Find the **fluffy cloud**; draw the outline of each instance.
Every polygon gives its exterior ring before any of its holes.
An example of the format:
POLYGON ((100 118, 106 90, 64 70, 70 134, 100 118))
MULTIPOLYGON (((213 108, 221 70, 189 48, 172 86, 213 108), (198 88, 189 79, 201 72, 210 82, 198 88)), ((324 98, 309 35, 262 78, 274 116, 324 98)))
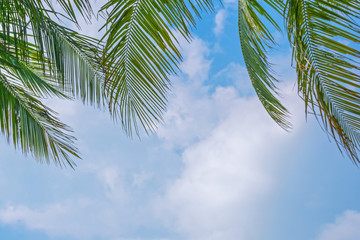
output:
MULTIPOLYGON (((213 92, 204 83, 208 78, 211 65, 209 45, 197 37, 191 45, 183 47, 185 60, 181 67, 183 71, 179 78, 174 78, 174 92, 170 97, 169 108, 164 117, 164 125, 158 130, 158 138, 152 138, 141 143, 130 143, 118 137, 120 131, 110 125, 104 114, 81 108, 75 104, 65 105, 61 102, 52 102, 55 107, 82 136, 80 144, 87 160, 80 165, 75 177, 53 171, 43 175, 41 179, 51 178, 51 182, 43 191, 55 195, 54 199, 46 199, 37 204, 17 200, 2 204, 0 210, 0 221, 9 224, 23 223, 30 229, 41 230, 52 236, 70 236, 80 239, 90 239, 96 237, 111 239, 138 239, 142 228, 162 232, 159 237, 175 232, 189 239, 260 239, 259 232, 255 229, 261 221, 259 206, 266 204, 264 200, 272 191, 276 183, 275 169, 279 167, 283 159, 279 154, 291 137, 278 127, 268 116, 257 99, 249 94, 245 97, 240 95, 243 90, 238 86, 217 86, 213 92), (70 182, 66 187, 63 182, 70 182), (181 159, 181 163, 173 163, 181 159), (61 195, 58 188, 63 189, 61 195)), ((247 78, 246 72, 238 64, 231 64, 216 76, 221 77, 225 76, 233 81, 247 78)), ((4 196, 7 191, 0 187, 0 191, 4 196)), ((39 201, 34 195, 30 201, 39 201)))
POLYGON ((213 29, 214 34, 217 36, 221 34, 224 28, 226 17, 227 12, 226 11, 225 9, 220 9, 215 16, 215 25, 213 29))
MULTIPOLYGON (((170 102, 169 110, 165 116, 165 125, 159 129, 158 135, 165 140, 183 148, 182 159, 184 166, 181 176, 169 184, 165 193, 157 202, 158 215, 187 239, 208 239, 212 240, 221 239, 266 239, 257 228, 261 225, 263 214, 259 209, 266 204, 265 200, 276 186, 277 179, 275 173, 285 159, 286 149, 288 145, 301 129, 301 124, 298 117, 300 111, 299 102, 292 97, 292 86, 287 83, 282 87, 286 101, 294 115, 293 121, 297 124, 294 134, 290 135, 278 127, 268 116, 251 89, 246 70, 238 64, 232 62, 214 77, 231 80, 228 84, 216 88, 212 94, 208 93, 208 88, 204 85, 196 87, 197 83, 181 82, 175 84, 176 92, 170 102)), ((202 75, 207 75, 204 67, 199 69, 202 75)), ((196 47, 204 50, 203 54, 209 52, 203 48, 196 47)), ((204 65, 205 59, 199 61, 204 65)))
POLYGON ((203 81, 207 79, 210 66, 211 62, 209 59, 210 50, 207 45, 208 44, 201 39, 196 37, 192 40, 191 44, 187 44, 183 38, 181 44, 183 47, 184 45, 183 54, 184 60, 181 64, 180 68, 181 68, 182 73, 186 74, 186 78, 181 80, 189 81, 195 83, 199 87, 203 81))
MULTIPOLYGON (((213 56, 211 45, 196 37, 191 45, 183 44, 185 61, 181 64, 182 73, 173 79, 173 91, 169 97, 169 107, 156 136, 145 138, 140 142, 122 137, 120 127, 112 124, 106 113, 96 112, 72 102, 51 101, 51 105, 60 112, 60 116, 75 129, 84 159, 74 173, 68 170, 63 171, 47 166, 40 166, 15 154, 6 144, 1 145, 0 195, 5 197, 0 202, 0 222, 4 225, 20 225, 32 230, 40 230, 53 237, 73 237, 79 240, 92 239, 128 240, 133 239, 154 239, 225 240, 269 239, 264 229, 268 226, 264 219, 269 219, 264 210, 279 184, 279 173, 284 162, 292 162, 291 145, 296 145, 301 150, 305 149, 299 139, 295 140, 302 128, 303 121, 299 124, 303 110, 294 99, 287 97, 288 93, 293 94, 291 85, 280 86, 294 117, 295 127, 291 135, 280 129, 269 117, 253 93, 245 68, 237 63, 230 63, 215 76, 209 76, 213 56), (221 86, 207 86, 210 77, 222 79, 221 86)), ((333 222, 325 226, 317 240, 351 240, 360 238, 357 227, 360 223, 360 213, 349 210, 333 222)), ((216 14, 214 32, 220 35, 228 9, 216 14)), ((289 57, 285 55, 274 55, 271 61, 288 69, 289 57)), ((235 0, 225 0, 226 6, 236 6, 235 0)), ((282 76, 291 79, 292 75, 280 69, 282 76)), ((84 28, 87 33, 97 29, 84 28)))
POLYGON ((168 109, 164 117, 164 124, 158 127, 157 135, 169 145, 183 148, 193 143, 206 135, 216 123, 216 116, 220 114, 216 112, 209 103, 208 87, 204 86, 203 83, 207 78, 211 64, 209 57, 210 50, 205 42, 199 38, 195 38, 191 45, 185 45, 184 54, 185 59, 181 66, 183 76, 172 79, 173 83, 173 91, 170 96, 168 109))
POLYGON ((86 217, 84 209, 91 210, 94 206, 93 202, 89 199, 72 199, 52 204, 51 204, 40 209, 32 209, 26 206, 21 205, 17 206, 10 205, 0 210, 0 219, 2 223, 10 224, 19 223, 25 224, 29 229, 36 230, 40 230, 44 231, 48 234, 54 236, 62 235, 63 236, 70 236, 79 238, 82 237, 90 237, 94 232, 94 228, 89 226, 95 226, 95 229, 99 220, 97 220, 89 213, 86 217), (88 218, 86 225, 78 223, 83 221, 84 218, 88 218))
MULTIPOLYGON (((128 139, 119 137, 120 132, 119 126, 115 126, 107 119, 106 114, 82 107, 78 103, 50 100, 50 105, 59 112, 63 119, 75 128, 76 133, 80 135, 79 144, 85 161, 80 163, 75 174, 70 174, 52 169, 48 172, 40 172, 35 165, 27 170, 20 166, 18 171, 28 177, 33 174, 38 176, 39 181, 49 180, 39 184, 43 192, 55 196, 45 198, 37 197, 35 193, 24 202, 19 191, 10 192, 4 184, 0 186, 1 195, 7 195, 6 203, 0 203, 0 221, 5 224, 24 224, 28 229, 41 230, 51 236, 70 236, 79 239, 91 239, 97 236, 106 239, 131 239, 134 233, 141 231, 141 228, 164 229, 154 221, 152 206, 154 199, 161 195, 160 191, 173 175, 181 171, 180 164, 173 164, 178 160, 177 153, 172 149, 166 149, 166 137, 158 139, 153 137, 142 142, 133 142, 128 139)), ((208 58, 209 50, 205 43, 199 39, 195 39, 193 44, 185 48, 184 54, 186 58, 182 66, 183 70, 183 76, 190 85, 184 85, 175 92, 184 97, 183 90, 191 94, 194 105, 199 105, 202 97, 196 97, 198 91, 202 89, 202 83, 207 77, 211 62, 208 58)), ((200 115, 190 116, 195 121, 206 123, 206 118, 197 119, 200 115)), ((189 129, 184 132, 196 132, 191 134, 199 135, 196 129, 189 129)), ((30 191, 34 191, 35 186, 26 186, 30 191)), ((4 171, 2 177, 10 179, 4 171)), ((18 179, 19 183, 26 179, 18 179)), ((133 238, 138 239, 137 233, 133 238)), ((198 130, 202 131, 200 124, 198 130)))
POLYGON ((231 62, 223 69, 217 73, 214 77, 216 79, 220 79, 223 84, 229 86, 234 86, 239 91, 239 95, 243 97, 247 97, 255 95, 255 92, 252 86, 250 78, 248 76, 246 67, 242 66, 241 65, 237 63, 231 62))
POLYGON ((333 223, 326 224, 323 228, 317 240, 356 240, 360 239, 360 227, 359 229, 360 221, 360 213, 356 211, 352 211, 348 210, 350 211, 345 211, 342 215, 338 216, 333 223))
POLYGON ((288 135, 274 123, 269 118, 256 98, 240 98, 233 87, 223 88, 219 87, 208 102, 216 113, 227 107, 228 113, 211 131, 205 138, 186 149, 182 156, 185 166, 181 176, 169 186, 166 194, 159 204, 161 207, 166 206, 166 215, 174 220, 174 227, 180 232, 186 235, 188 239, 261 239, 257 230, 261 221, 261 214, 257 208, 267 202, 263 201, 271 192, 276 182, 275 169, 280 167, 285 159, 283 155, 289 141, 294 135, 288 135))

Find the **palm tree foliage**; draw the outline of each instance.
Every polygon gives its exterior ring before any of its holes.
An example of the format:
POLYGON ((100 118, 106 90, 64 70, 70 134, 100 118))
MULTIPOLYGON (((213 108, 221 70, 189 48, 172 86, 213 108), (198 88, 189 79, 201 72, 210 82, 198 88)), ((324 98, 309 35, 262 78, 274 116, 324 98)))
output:
POLYGON ((359 17, 360 3, 356 1, 315 0, 315 1, 303 0, 301 1, 287 1, 284 13, 285 15, 289 39, 293 47, 293 53, 296 64, 298 83, 298 90, 304 100, 306 107, 322 121, 324 127, 335 140, 341 150, 345 151, 355 163, 359 163, 358 151, 360 140, 360 96, 359 92, 360 82, 359 69, 360 53, 359 49, 360 35, 359 17))
MULTIPOLYGON (((103 100, 100 76, 97 72, 100 67, 96 57, 98 50, 98 41, 89 37, 81 35, 63 26, 54 21, 65 15, 69 21, 76 23, 74 7, 67 1, 57 1, 62 9, 62 13, 55 11, 52 1, 15 0, 17 1, 0 1, 0 8, 0 125, 2 133, 25 153, 31 153, 40 161, 53 159, 60 166, 66 164, 71 166, 75 165, 71 157, 79 157, 77 149, 74 145, 74 138, 69 134, 70 129, 58 120, 54 112, 41 102, 41 98, 56 96, 63 98, 77 97, 91 104, 102 104, 103 100)), ((88 18, 92 12, 89 3, 85 1, 74 1, 74 5, 88 18)))
POLYGON ((0 2, 0 42, 1 46, 0 53, 0 123, 2 133, 25 153, 31 153, 40 161, 53 159, 57 165, 75 165, 71 157, 79 157, 78 151, 74 144, 74 138, 70 135, 71 129, 57 119, 56 114, 42 103, 42 99, 53 96, 64 98, 79 98, 85 103, 101 107, 107 104, 115 120, 119 119, 125 131, 130 134, 134 131, 139 134, 138 122, 148 131, 153 131, 166 106, 166 93, 169 87, 168 75, 176 72, 181 56, 175 35, 178 34, 190 40, 190 30, 195 24, 195 16, 200 17, 200 12, 213 10, 212 0, 198 1, 156 1, 148 0, 108 1, 101 9, 101 15, 107 18, 104 26, 107 30, 103 39, 99 40, 80 34, 59 24, 63 19, 79 24, 75 13, 79 12, 85 20, 89 21, 94 16, 89 0, 59 0, 55 1, 45 0, 14 0, 0 2))
MULTIPOLYGON (((288 120, 288 113, 286 109, 276 97, 277 92, 275 84, 276 80, 272 73, 271 64, 268 60, 266 54, 266 48, 275 43, 270 31, 266 27, 267 23, 273 26, 278 30, 280 30, 279 26, 261 4, 255 0, 239 0, 238 21, 240 39, 241 47, 246 67, 253 86, 261 102, 271 117, 282 127, 286 129, 292 126, 288 120), (264 23, 262 18, 264 18, 266 22, 264 23)), ((280 12, 283 5, 280 1, 265 1, 266 4, 280 12)))
MULTIPOLYGON (((139 133, 141 125, 147 132, 155 129, 166 107, 166 98, 170 85, 169 76, 177 73, 179 64, 182 59, 178 41, 180 37, 189 41, 196 22, 203 12, 213 12, 215 2, 207 0, 108 0, 99 11, 106 21, 102 28, 105 33, 102 39, 97 40, 78 33, 59 24, 59 20, 68 19, 77 25, 76 11, 88 22, 93 14, 89 0, 57 1, 44 0, 16 0, 0 2, 0 47, 0 123, 3 134, 25 153, 31 152, 37 159, 48 161, 52 159, 59 165, 66 163, 73 165, 72 157, 78 157, 78 151, 74 144, 74 138, 70 135, 71 129, 57 119, 56 114, 41 102, 43 97, 80 98, 83 102, 99 107, 107 106, 114 119, 120 121, 126 133, 139 133)), ((273 29, 280 30, 284 23, 291 47, 298 80, 298 91, 305 103, 305 111, 314 114, 337 143, 355 162, 359 162, 358 152, 360 141, 359 47, 360 37, 359 19, 360 2, 351 0, 238 0, 238 21, 241 51, 252 83, 261 103, 272 118, 283 128, 290 129, 289 113, 279 100, 276 85, 277 81, 266 53, 276 43, 272 34, 273 29), (284 20, 278 23, 273 16, 274 11, 284 20)))
MULTIPOLYGON (((293 50, 293 56, 298 78, 298 90, 305 103, 305 111, 313 113, 322 122, 324 127, 335 140, 339 147, 347 153, 355 162, 360 162, 357 153, 360 141, 360 131, 359 67, 359 48, 360 29, 358 24, 360 5, 357 1, 345 0, 283 0, 238 0, 238 23, 241 48, 248 73, 259 99, 271 117, 282 127, 286 129, 291 127, 286 109, 277 98, 276 79, 267 56, 267 50, 276 44, 271 33, 272 29, 280 30, 283 23, 293 50), (274 11, 285 20, 277 23, 272 16, 274 11)), ((147 127, 153 126, 161 117, 161 113, 164 109, 168 80, 167 76, 172 73, 181 57, 176 47, 172 29, 176 29, 185 38, 189 38, 187 26, 193 26, 194 18, 188 9, 199 15, 198 9, 213 10, 213 2, 205 0, 201 1, 156 1, 138 0, 118 1, 112 0, 103 9, 111 9, 105 25, 111 30, 106 33, 105 55, 104 62, 112 71, 107 77, 107 87, 111 108, 114 114, 119 111, 122 120, 128 123, 134 123, 133 118, 140 116, 143 125, 147 127)), ((131 126, 125 128, 130 130, 131 126)))
POLYGON ((114 117, 120 116, 125 131, 130 134, 134 130, 138 134, 138 119, 147 132, 154 130, 166 106, 166 96, 169 86, 169 75, 176 73, 177 67, 182 58, 178 47, 176 33, 190 41, 190 28, 195 26, 195 15, 200 16, 200 11, 210 11, 214 8, 211 0, 195 1, 190 0, 186 1, 178 0, 169 1, 137 0, 128 0, 124 1, 109 0, 100 11, 107 13, 104 28, 108 29, 102 39, 106 39, 102 64, 106 69, 106 78, 105 83, 107 96, 109 100, 110 110, 114 117))
POLYGON ((273 84, 275 79, 271 75, 271 65, 267 62, 265 45, 269 46, 268 42, 274 43, 273 39, 264 22, 264 20, 278 28, 276 23, 264 9, 263 5, 268 5, 267 9, 272 8, 282 15, 289 40, 293 50, 293 58, 297 73, 298 85, 298 91, 305 103, 305 112, 314 114, 338 145, 340 150, 344 150, 355 163, 359 163, 358 151, 360 140, 360 104, 359 85, 360 81, 359 50, 360 30, 358 22, 360 16, 359 11, 360 4, 356 1, 344 0, 340 1, 334 0, 299 0, 273 1, 239 0, 239 30, 244 59, 254 87, 262 103, 273 119, 280 125, 284 127, 289 127, 286 116, 287 111, 267 90, 272 91, 276 89, 273 84))

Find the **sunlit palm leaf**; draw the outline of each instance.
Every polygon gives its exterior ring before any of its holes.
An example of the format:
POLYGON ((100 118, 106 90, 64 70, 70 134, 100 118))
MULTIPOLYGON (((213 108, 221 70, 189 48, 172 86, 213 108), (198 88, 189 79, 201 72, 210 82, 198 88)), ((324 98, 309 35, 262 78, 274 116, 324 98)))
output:
POLYGON ((24 153, 31 153, 37 160, 49 162, 50 159, 60 166, 64 166, 68 165, 73 167, 75 163, 71 160, 71 156, 79 157, 76 149, 74 146, 74 138, 67 134, 70 130, 67 126, 58 121, 53 112, 41 103, 37 98, 33 96, 19 85, 10 80, 17 80, 9 75, 0 74, 0 125, 2 133, 10 140, 11 139, 15 147, 20 147, 24 153))
POLYGON ((360 53, 359 49, 360 35, 360 29, 358 24, 360 9, 360 3, 356 1, 312 0, 288 0, 287 4, 286 15, 289 37, 293 45, 294 55, 298 77, 298 86, 306 105, 312 112, 321 117, 324 127, 332 136, 340 148, 344 150, 355 162, 359 162, 358 152, 360 141, 360 82, 359 67, 360 53))
MULTIPOLYGON (((32 61, 35 56, 30 56, 29 47, 37 48, 38 53, 37 60, 42 66, 44 74, 50 76, 57 81, 59 87, 72 96, 79 97, 85 102, 92 104, 100 104, 103 99, 101 82, 103 81, 97 56, 101 50, 102 46, 98 44, 98 40, 82 35, 58 24, 50 18, 50 14, 56 15, 56 12, 45 11, 45 6, 52 7, 48 1, 24 1, 8 1, 0 3, 1 16, 0 16, 3 46, 8 51, 12 51, 15 49, 16 56, 23 62, 32 61)), ((79 7, 83 6, 87 12, 92 8, 86 8, 86 1, 82 4, 78 3, 79 7)), ((65 6, 65 1, 61 6, 65 6)), ((70 11, 71 5, 67 11, 70 11)))
POLYGON ((81 35, 72 30, 59 25, 53 21, 48 20, 45 31, 42 34, 43 43, 46 49, 46 56, 52 64, 49 70, 50 75, 58 80, 58 84, 64 91, 72 96, 79 98, 84 102, 94 105, 101 106, 104 104, 103 77, 98 59, 102 47, 97 40, 83 35, 81 35))
POLYGON ((188 5, 183 1, 177 0, 173 1, 151 0, 111 0, 103 7, 102 12, 108 12, 107 21, 104 27, 107 31, 104 38, 106 42, 105 51, 103 62, 108 73, 106 77, 106 90, 110 105, 110 109, 115 119, 119 117, 126 132, 130 135, 133 128, 139 134, 138 121, 146 131, 153 131, 166 106, 166 96, 169 86, 169 75, 175 73, 179 62, 182 58, 177 43, 175 34, 190 40, 189 28, 196 24, 192 13, 199 14, 203 9, 212 10, 213 5, 211 0, 201 1, 188 1, 188 5))
MULTIPOLYGON (((97 54, 101 48, 98 44, 98 40, 82 35, 58 24, 50 17, 57 18, 66 17, 76 23, 74 9, 69 1, 58 1, 63 8, 66 16, 55 11, 51 1, 20 0, 22 1, 0 1, 0 40, 1 100, 0 104, 2 132, 10 139, 12 139, 15 146, 20 146, 24 153, 30 152, 39 160, 54 160, 56 164, 74 166, 71 157, 79 157, 74 142, 74 138, 68 134, 69 128, 57 120, 52 111, 40 102, 39 97, 57 96, 62 97, 77 97, 90 104, 100 106, 104 104, 102 77, 97 54)), ((91 8, 87 0, 78 0, 73 2, 84 16, 90 18, 91 8)))
MULTIPOLYGON (((75 7, 79 12, 86 20, 90 20, 92 15, 93 15, 92 8, 89 0, 75 0, 71 1, 71 2, 67 0, 57 0, 56 2, 58 3, 71 19, 72 20, 77 23, 77 20, 76 13, 74 10, 73 4, 75 7)), ((51 6, 51 0, 50 2, 47 0, 46 2, 48 6, 51 6)))
MULTIPOLYGON (((242 52, 249 76, 256 92, 261 102, 271 117, 283 128, 288 129, 291 125, 288 119, 288 113, 286 109, 275 96, 277 94, 275 84, 276 80, 272 74, 271 65, 266 54, 266 49, 270 44, 274 44, 274 40, 264 21, 265 20, 279 30, 278 26, 271 16, 267 13, 262 5, 256 0, 239 0, 238 20, 240 40, 242 52)), ((271 7, 279 11, 280 11, 282 7, 281 2, 277 1, 276 2, 264 1, 271 7)))
MULTIPOLYGON (((0 48, 1 49, 0 54, 1 61, 0 62, 1 72, 12 76, 21 84, 36 95, 42 97, 55 96, 63 98, 68 98, 65 94, 57 89, 56 84, 56 80, 50 77, 45 77, 42 66, 38 61, 38 52, 29 43, 27 50, 29 54, 26 62, 22 62, 16 57, 16 53, 14 48, 9 48, 9 46, 5 52, 4 48, 0 48)), ((1 38, 1 32, 0 35, 1 38)))

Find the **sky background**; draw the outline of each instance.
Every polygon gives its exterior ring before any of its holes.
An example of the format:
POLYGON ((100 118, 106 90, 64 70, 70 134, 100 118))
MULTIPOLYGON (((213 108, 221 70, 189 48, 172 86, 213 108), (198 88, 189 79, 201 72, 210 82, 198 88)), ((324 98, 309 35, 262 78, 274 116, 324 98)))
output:
MULTIPOLYGON (((312 117, 305 121, 304 105, 298 97, 294 70, 291 66, 291 51, 284 35, 275 33, 279 45, 269 53, 281 82, 279 86, 284 102, 292 114, 293 130, 287 133, 274 123, 264 110, 251 87, 242 59, 237 30, 237 4, 228 0, 223 7, 218 6, 215 14, 205 16, 198 26, 191 44, 182 41, 184 61, 181 65, 182 72, 177 76, 171 78, 173 85, 169 98, 168 110, 164 116, 164 124, 160 126, 156 134, 132 139, 125 136, 119 125, 113 123, 107 113, 85 106, 78 102, 62 101, 55 99, 47 100, 60 115, 60 119, 74 129, 83 160, 78 160, 76 170, 58 168, 53 165, 39 164, 31 157, 25 157, 6 142, 4 137, 0 138, 0 239, 13 240, 21 239, 32 240, 222 240, 360 240, 360 195, 359 191, 360 171, 349 159, 343 157, 312 117)), ((83 31, 95 35, 100 22, 91 26, 83 27, 83 31)), ((102 1, 96 1, 98 7, 102 1)))

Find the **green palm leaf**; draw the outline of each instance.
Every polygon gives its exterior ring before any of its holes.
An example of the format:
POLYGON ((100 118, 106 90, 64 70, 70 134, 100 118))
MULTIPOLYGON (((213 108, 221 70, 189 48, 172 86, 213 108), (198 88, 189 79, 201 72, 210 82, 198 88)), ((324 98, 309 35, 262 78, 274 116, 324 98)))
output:
MULTIPOLYGON (((34 59, 42 66, 44 74, 56 80, 59 88, 71 96, 77 97, 88 103, 100 105, 103 104, 102 88, 103 77, 99 71, 100 67, 98 59, 98 55, 102 48, 98 40, 80 34, 74 31, 60 25, 50 18, 51 14, 56 16, 58 13, 54 11, 50 11, 53 7, 49 1, 4 1, 0 3, 0 16, 3 46, 4 50, 10 52, 15 52, 15 56, 22 62, 30 62, 34 63, 34 59), (36 47, 38 56, 34 56, 32 51, 28 51, 36 47), (51 9, 46 10, 46 6, 51 9)), ((85 3, 88 1, 77 1, 78 8, 89 11, 92 9, 85 3)), ((70 4, 66 9, 67 6, 63 0, 61 4, 71 15, 73 10, 70 4)))
POLYGON ((57 84, 59 88, 69 95, 80 99, 85 103, 102 107, 105 102, 103 86, 104 79, 98 56, 102 48, 98 40, 79 34, 72 30, 62 26, 49 19, 42 35, 43 43, 46 49, 46 57, 51 64, 49 64, 49 71, 47 71, 51 77, 58 80, 57 84))
MULTIPOLYGON (((275 27, 277 30, 281 30, 274 20, 257 0, 239 0, 238 21, 240 40, 242 52, 247 70, 253 86, 261 102, 271 117, 283 128, 288 129, 291 125, 288 119, 288 112, 286 109, 275 96, 277 93, 275 84, 276 80, 272 74, 271 65, 266 54, 266 48, 274 44, 274 40, 270 32, 265 25, 264 20, 275 27)), ((280 1, 264 1, 269 6, 280 12, 283 7, 280 1)))
POLYGON ((358 1, 312 0, 287 1, 286 16, 289 39, 293 46, 294 55, 298 77, 298 86, 306 105, 306 111, 311 110, 315 115, 320 117, 325 128, 335 140, 340 149, 344 150, 355 162, 359 163, 358 151, 360 140, 360 78, 359 71, 360 53, 359 49, 360 35, 360 29, 358 24, 360 5, 358 1))
MULTIPOLYGON (((102 48, 98 40, 82 35, 58 24, 52 18, 66 17, 76 23, 74 9, 68 1, 59 1, 67 16, 56 12, 53 7, 51 1, 38 1, 22 0, 20 1, 0 1, 0 75, 1 81, 0 92, 1 130, 8 139, 12 139, 14 145, 21 148, 24 153, 32 153, 36 159, 48 161, 52 159, 58 165, 62 166, 67 164, 73 167, 74 163, 70 157, 79 157, 74 142, 75 138, 69 135, 70 129, 64 124, 59 121, 51 110, 41 103, 40 97, 55 96, 65 98, 79 97, 83 102, 102 107, 106 101, 103 95, 103 77, 97 56, 102 48)), ((87 1, 76 0, 73 4, 82 12, 83 16, 90 18, 91 8, 87 1)))
POLYGON ((12 76, 12 78, 20 83, 30 91, 39 96, 44 97, 51 96, 55 96, 63 98, 67 98, 67 96, 61 92, 56 88, 56 82, 53 78, 47 77, 43 75, 42 66, 38 61, 38 51, 28 44, 28 52, 31 53, 28 57, 26 62, 19 61, 16 55, 15 49, 10 48, 11 52, 9 52, 9 47, 6 52, 2 47, 0 54, 1 59, 0 64, 2 72, 8 76, 12 76))
POLYGON ((13 82, 17 78, 12 78, 1 73, 0 76, 0 126, 2 133, 10 140, 11 138, 15 148, 20 147, 25 154, 30 153, 37 159, 41 161, 45 160, 47 163, 51 158, 58 166, 64 166, 68 165, 74 167, 75 165, 70 156, 79 157, 77 150, 74 146, 74 138, 67 134, 70 130, 67 126, 58 121, 53 112, 45 106, 36 98, 18 84, 13 82))
POLYGON ((177 31, 180 36, 190 40, 190 29, 195 23, 194 14, 199 16, 202 10, 212 10, 213 5, 211 0, 193 2, 189 0, 187 5, 184 1, 140 0, 111 0, 102 8, 102 12, 108 12, 107 21, 103 28, 108 29, 104 37, 106 41, 104 57, 102 62, 106 69, 106 91, 111 111, 115 119, 120 118, 123 128, 130 135, 133 128, 138 135, 139 131, 138 125, 139 121, 146 131, 152 131, 161 119, 161 115, 166 107, 166 94, 169 88, 169 75, 176 73, 180 59, 182 59, 174 32, 177 31))

